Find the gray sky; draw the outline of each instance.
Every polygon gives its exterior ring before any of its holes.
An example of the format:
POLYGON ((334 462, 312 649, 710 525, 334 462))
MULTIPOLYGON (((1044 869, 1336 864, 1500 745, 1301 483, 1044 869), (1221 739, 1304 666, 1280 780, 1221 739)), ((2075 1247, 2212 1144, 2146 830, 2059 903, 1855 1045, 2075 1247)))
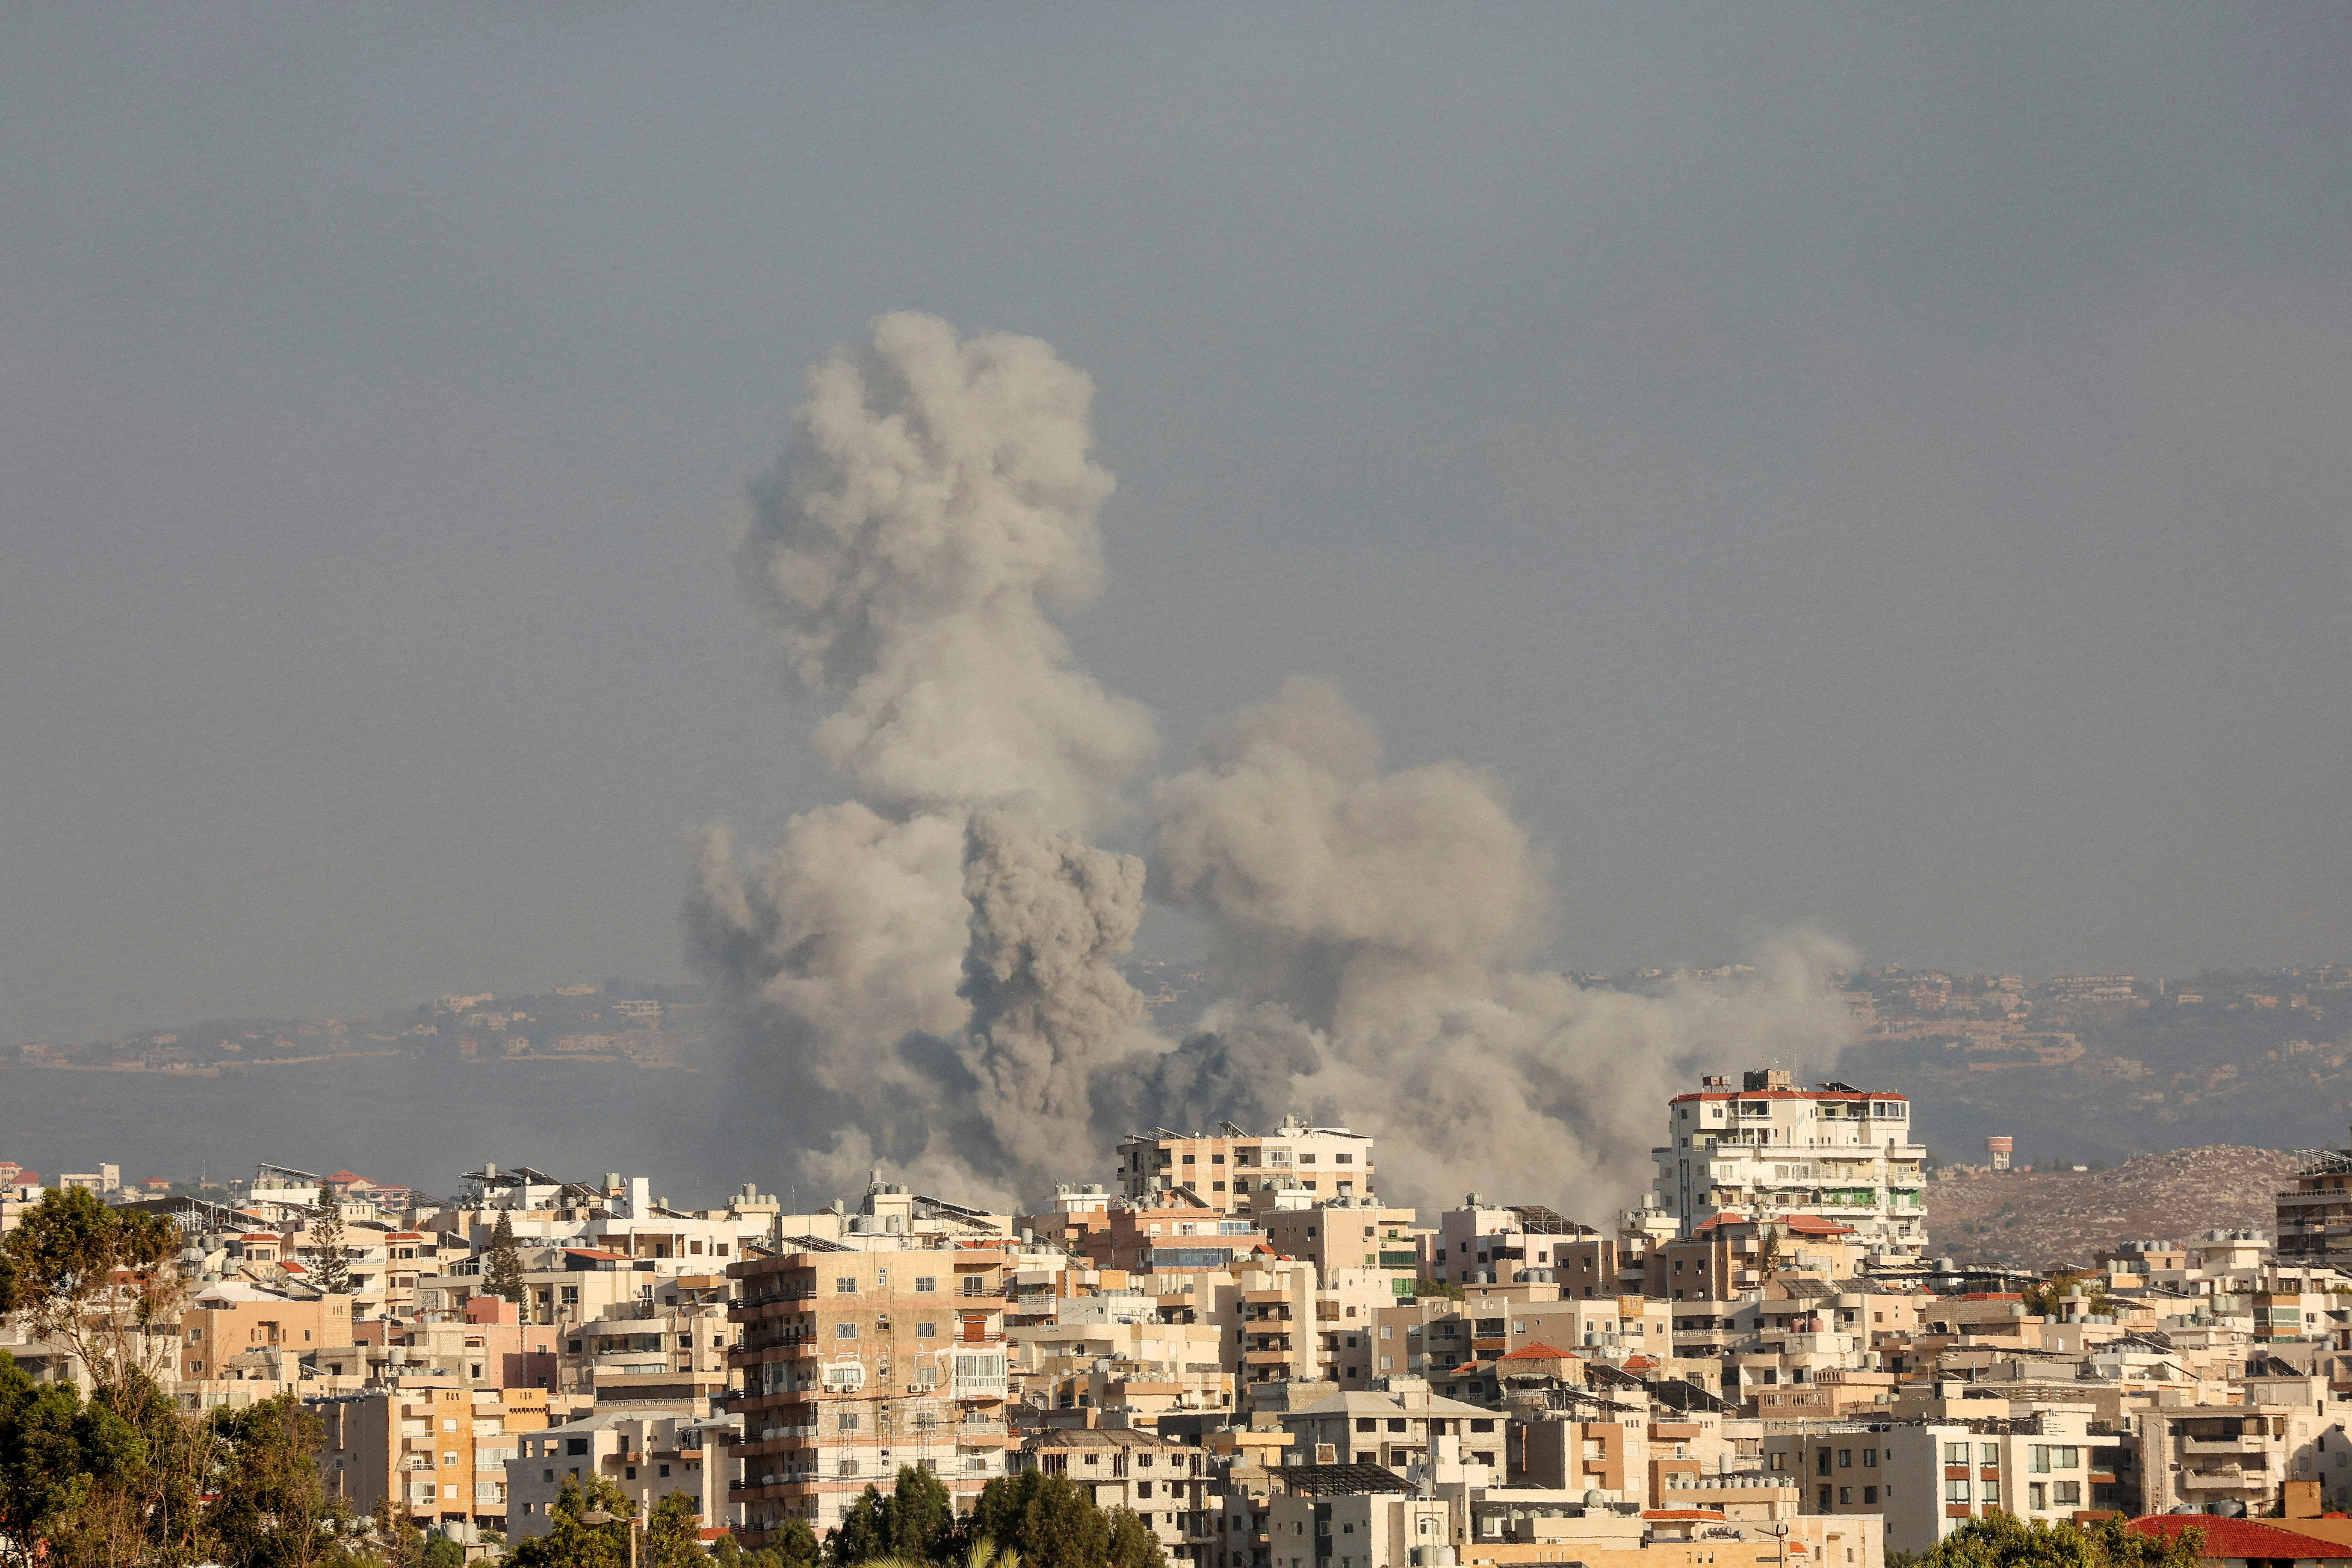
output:
POLYGON ((1040 335, 1096 377, 1111 588, 1075 633, 1095 671, 1158 710, 1174 764, 1203 721, 1304 670, 1335 677, 1408 763, 1454 755, 1500 770, 1556 863, 1558 961, 1580 968, 1729 957, 1767 929, 1810 921, 1882 958, 2045 972, 2350 958, 2352 605, 2352 9, 2135 5, 2047 7, 11 7, 0 35, 0 1039, 75 1038, 213 1015, 373 1010, 443 992, 679 974, 687 825, 724 816, 755 846, 789 813, 836 795, 730 576, 721 531, 747 480, 774 458, 806 363, 891 308, 1040 335))

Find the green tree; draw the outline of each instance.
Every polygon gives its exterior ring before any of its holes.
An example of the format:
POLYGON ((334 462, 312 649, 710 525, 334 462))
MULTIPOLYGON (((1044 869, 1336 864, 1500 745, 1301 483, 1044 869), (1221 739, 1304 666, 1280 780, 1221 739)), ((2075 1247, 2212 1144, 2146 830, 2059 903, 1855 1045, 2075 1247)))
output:
POLYGON ((935 1475, 915 1467, 901 1467, 888 1496, 869 1484, 827 1539, 827 1557, 840 1568, 880 1561, 925 1562, 950 1550, 958 1524, 950 1495, 935 1475))
POLYGON ((210 1423, 225 1452, 206 1520, 215 1538, 215 1556, 228 1568, 311 1568, 334 1553, 349 1517, 341 1506, 326 1496, 318 1462, 322 1444, 321 1424, 291 1393, 241 1409, 215 1411, 210 1423))
POLYGON ((786 1519, 776 1530, 770 1531, 770 1540, 759 1555, 763 1559, 772 1558, 777 1568, 812 1568, 821 1561, 822 1550, 812 1527, 805 1519, 795 1516, 786 1519))
POLYGON ((33 1336, 60 1343, 78 1356, 97 1392, 125 1391, 135 1380, 158 1378, 172 1364, 177 1347, 177 1317, 186 1289, 176 1266, 181 1237, 173 1221, 137 1211, 109 1208, 85 1189, 51 1189, 0 1243, 6 1268, 0 1271, 0 1310, 18 1312, 33 1336))
POLYGON ((2100 1277, 2087 1277, 2074 1270, 2062 1270, 2042 1282, 2027 1285, 2021 1294, 2024 1309, 2030 1314, 2047 1317, 2058 1315, 2061 1301, 2070 1289, 2081 1288, 2090 1299, 2089 1310, 2095 1314, 2105 1314, 2109 1310, 2105 1279, 2100 1277))
POLYGON ((1164 1555, 1150 1531, 1129 1510, 1098 1510, 1087 1490, 1063 1477, 1028 1469, 1017 1475, 992 1479, 984 1487, 965 1526, 965 1541, 991 1542, 1002 1551, 1017 1553, 1024 1568, 1165 1568, 1164 1555))
POLYGON ((326 1294, 350 1294, 351 1287, 349 1264, 350 1251, 346 1245, 339 1204, 329 1202, 320 1218, 310 1227, 310 1238, 318 1263, 310 1282, 326 1294))
POLYGON ((1996 1512, 1961 1524, 1919 1561, 1919 1568, 2200 1568, 2203 1531, 2190 1528, 2173 1537, 2137 1534, 2128 1531, 2119 1518, 2108 1517, 2085 1529, 2068 1523, 2025 1522, 2008 1513, 1996 1512))
POLYGON ((510 1211, 502 1209, 496 1223, 489 1247, 485 1256, 483 1273, 486 1289, 491 1294, 519 1304, 525 1300, 526 1289, 522 1260, 516 1241, 510 1211))
POLYGON ((706 1559, 699 1538, 702 1522, 696 1500, 686 1492, 674 1491, 665 1494, 654 1507, 647 1520, 641 1560, 646 1568, 693 1568, 706 1559))
POLYGON ((548 1533, 521 1542, 506 1561, 516 1568, 627 1568, 630 1553, 628 1535, 635 1505, 614 1484, 603 1477, 591 1474, 586 1489, 567 1479, 551 1510, 551 1528, 548 1533), (609 1524, 593 1525, 582 1521, 582 1514, 600 1510, 614 1517, 609 1524))

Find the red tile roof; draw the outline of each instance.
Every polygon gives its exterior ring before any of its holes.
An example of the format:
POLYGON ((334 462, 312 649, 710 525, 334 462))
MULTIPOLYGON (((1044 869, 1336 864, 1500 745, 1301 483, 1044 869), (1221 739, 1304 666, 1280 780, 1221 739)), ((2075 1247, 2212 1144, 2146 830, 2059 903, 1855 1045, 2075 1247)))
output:
POLYGON ((2205 1532, 2200 1555, 2207 1558, 2297 1559, 2352 1560, 2352 1547, 2305 1536, 2270 1523, 2206 1515, 2165 1514, 2130 1520, 2125 1527, 2136 1534, 2173 1540, 2192 1528, 2205 1532))
POLYGON ((1505 1362, 1519 1360, 1553 1360, 1580 1359, 1570 1352, 1540 1342, 1533 1342, 1499 1358, 1505 1362))

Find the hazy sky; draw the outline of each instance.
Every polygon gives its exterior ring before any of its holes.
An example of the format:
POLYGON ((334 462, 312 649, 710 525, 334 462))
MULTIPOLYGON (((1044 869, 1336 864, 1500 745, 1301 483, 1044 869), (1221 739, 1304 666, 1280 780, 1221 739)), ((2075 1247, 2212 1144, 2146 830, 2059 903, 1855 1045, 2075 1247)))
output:
POLYGON ((1881 958, 2041 972, 2352 959, 2352 8, 2116 6, 716 7, 16 6, 0 15, 0 1040, 79 1038, 208 1016, 366 1011, 457 989, 530 990, 613 974, 678 978, 688 824, 726 816, 751 844, 836 790, 730 577, 724 523, 780 447, 808 363, 893 308, 1039 335, 1097 378, 1110 590, 1074 629, 1094 670, 1158 710, 1173 765, 1204 721, 1303 670, 1335 677, 1408 763, 1454 755, 1497 769, 1556 862, 1558 961, 1580 969, 1729 958, 1766 930, 1810 921, 1881 958))

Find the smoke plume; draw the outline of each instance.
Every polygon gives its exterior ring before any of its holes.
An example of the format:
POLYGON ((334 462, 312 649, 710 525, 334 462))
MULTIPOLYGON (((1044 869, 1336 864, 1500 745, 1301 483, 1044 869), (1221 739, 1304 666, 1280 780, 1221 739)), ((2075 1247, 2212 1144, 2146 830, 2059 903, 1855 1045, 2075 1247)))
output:
POLYGON ((749 1079, 779 1119, 778 1136, 811 1148, 809 1175, 845 1184, 871 1160, 1005 1199, 1066 1147, 1072 1086, 1140 1009, 1110 961, 1124 950, 1141 911, 1141 869, 1082 842, 1157 747, 1150 715, 1077 669, 1052 615, 1079 606, 1099 589, 1097 513, 1113 480, 1088 455, 1091 383, 1036 340, 999 334, 961 341, 938 319, 898 313, 877 320, 869 343, 837 350, 812 371, 784 463, 757 487, 734 543, 740 573, 800 692, 835 703, 814 737, 856 797, 794 816, 775 849, 744 860, 722 829, 706 833, 686 917, 691 954, 721 988, 748 1051, 749 1079))
POLYGON ((1375 729, 1328 684, 1306 679, 1209 727, 1188 767, 1150 787, 1150 866, 1089 841, 1122 811, 1156 744, 1150 716, 1078 669, 1055 621, 1099 590, 1098 511, 1113 481, 1088 456, 1090 382, 1035 340, 997 334, 961 340, 933 318, 894 314, 813 369, 786 459, 757 487, 735 545, 742 577, 799 692, 833 704, 814 735, 853 797, 795 816, 773 849, 743 857, 722 828, 706 832, 686 915, 691 955, 725 998, 740 1048, 745 1105, 801 1154, 795 1175, 845 1186, 874 1162, 930 1189, 1002 1203, 1034 1199, 1051 1180, 1097 1178, 1121 1131, 1273 1122, 1286 1109, 1340 1117, 1376 1136, 1381 1193, 1394 1202, 1451 1202, 1471 1187, 1590 1211, 1639 1193, 1664 1095, 1698 1065, 1812 1064, 1843 1040, 1843 1013, 1817 978, 1841 953, 1813 938, 1777 943, 1749 983, 1643 995, 1593 989, 1527 963, 1542 942, 1549 872, 1493 775, 1453 763, 1386 772, 1375 729), (1148 893, 1203 926, 1223 994, 1180 1043, 1153 1035, 1118 962, 1132 942, 1148 893))

